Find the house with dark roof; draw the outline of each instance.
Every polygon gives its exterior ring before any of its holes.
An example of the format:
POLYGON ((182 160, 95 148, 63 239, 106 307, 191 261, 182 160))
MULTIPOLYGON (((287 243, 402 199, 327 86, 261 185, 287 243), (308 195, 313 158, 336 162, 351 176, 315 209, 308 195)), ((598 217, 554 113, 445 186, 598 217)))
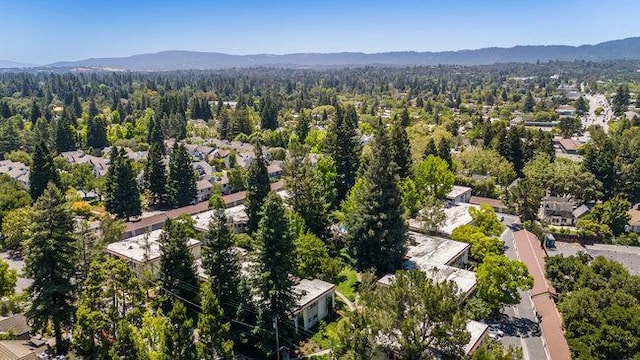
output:
POLYGON ((552 225, 563 226, 574 226, 577 221, 573 214, 574 210, 574 206, 573 202, 570 198, 564 197, 547 196, 542 200, 542 205, 539 211, 539 217, 552 225))
POLYGON ((17 314, 0 320, 0 335, 10 335, 16 340, 27 340, 31 338, 30 334, 32 330, 31 326, 29 325, 25 316, 21 314, 17 314))

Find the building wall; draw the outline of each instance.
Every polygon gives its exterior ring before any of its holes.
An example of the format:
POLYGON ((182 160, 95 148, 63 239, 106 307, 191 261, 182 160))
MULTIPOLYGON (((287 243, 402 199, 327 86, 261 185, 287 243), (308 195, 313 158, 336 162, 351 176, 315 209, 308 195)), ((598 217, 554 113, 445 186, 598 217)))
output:
MULTIPOLYGON (((320 297, 314 302, 310 304, 302 310, 303 324, 298 324, 298 326, 302 326, 306 332, 312 328, 319 323, 319 321, 329 316, 331 311, 335 308, 335 290, 333 290, 320 297)), ((297 322, 297 318, 294 320, 297 322)))

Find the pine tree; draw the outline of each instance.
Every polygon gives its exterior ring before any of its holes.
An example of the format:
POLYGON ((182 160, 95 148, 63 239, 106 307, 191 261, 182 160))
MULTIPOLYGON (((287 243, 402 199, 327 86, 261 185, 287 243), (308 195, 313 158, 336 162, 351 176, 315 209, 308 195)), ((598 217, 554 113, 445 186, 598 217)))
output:
POLYGON ((352 105, 348 105, 344 111, 340 106, 336 106, 336 116, 334 120, 330 125, 327 135, 326 145, 328 152, 335 161, 337 170, 336 187, 337 191, 336 198, 336 205, 346 198, 349 191, 355 182, 357 170, 360 162, 361 144, 357 131, 357 114, 352 105))
POLYGON ((37 200, 45 190, 49 182, 59 185, 60 183, 60 178, 54 163, 53 158, 43 140, 36 147, 33 159, 33 164, 30 173, 30 185, 29 189, 32 200, 37 200))
POLYGON ((117 327, 115 340, 110 351, 111 358, 116 359, 145 359, 146 352, 139 342, 137 330, 132 324, 125 320, 120 320, 117 327))
POLYGON ((202 296, 201 307, 201 314, 199 315, 197 325, 199 342, 197 343, 198 359, 203 360, 234 360, 233 343, 229 338, 230 326, 229 322, 224 322, 224 313, 214 292, 209 284, 204 284, 201 291, 202 296))
POLYGON ((73 118, 74 121, 82 116, 82 105, 76 93, 74 92, 70 110, 71 110, 70 114, 73 118))
POLYGON ((453 168, 453 165, 451 153, 451 145, 450 141, 446 138, 442 137, 439 142, 438 144, 437 151, 437 156, 446 161, 448 165, 450 170, 454 169, 453 168))
POLYGON ((90 117, 87 122, 87 146, 91 147, 94 149, 102 149, 108 145, 107 134, 107 121, 102 117, 90 117))
POLYGON ((67 151, 72 151, 77 148, 76 143, 75 136, 75 132, 73 126, 67 118, 64 116, 58 120, 56 130, 56 151, 59 153, 67 151))
POLYGON ((166 359, 194 360, 198 359, 196 348, 194 345, 193 320, 187 316, 185 305, 180 301, 176 300, 171 310, 168 314, 169 322, 169 333, 166 338, 166 353, 164 354, 166 359))
POLYGON ((526 96, 524 104, 523 109, 525 113, 529 113, 533 111, 535 106, 535 101, 531 92, 529 91, 526 96))
POLYGON ((301 216, 309 230, 318 237, 323 238, 327 237, 327 232, 330 222, 328 216, 328 210, 329 206, 325 201, 322 180, 317 172, 315 172, 306 153, 296 139, 290 142, 290 158, 285 164, 286 182, 288 194, 290 195, 287 201, 295 212, 301 216))
POLYGON ((202 250, 202 265, 210 279, 211 283, 211 288, 214 292, 216 297, 225 301, 224 308, 228 316, 233 316, 237 308, 236 303, 240 302, 239 293, 240 271, 231 231, 227 222, 224 209, 215 209, 209 224, 208 230, 204 238, 204 246, 202 250))
POLYGON ((300 115, 296 126, 295 133, 299 138, 301 143, 304 143, 309 132, 311 128, 311 113, 308 111, 303 111, 300 115))
POLYGON ((158 144, 163 156, 165 153, 164 140, 164 136, 161 122, 154 117, 152 117, 149 124, 148 128, 147 143, 151 146, 154 144, 158 144))
POLYGON ((196 180, 196 174, 191 164, 191 158, 184 145, 176 143, 170 156, 169 167, 169 171, 166 187, 169 203, 173 208, 183 207, 194 203, 197 197, 196 180))
POLYGON ((99 115, 99 111, 96 105, 95 100, 93 96, 91 96, 90 99, 88 109, 88 115, 90 119, 93 118, 97 117, 99 115))
POLYGON ((164 292, 164 299, 162 303, 162 308, 165 313, 170 310, 171 300, 174 297, 179 300, 192 303, 197 303, 199 288, 199 283, 194 263, 194 259, 188 247, 189 235, 189 225, 181 220, 167 220, 163 228, 163 232, 160 237, 159 241, 161 246, 159 280, 161 288, 164 292))
POLYGON ((110 165, 105 178, 105 209, 110 213, 121 219, 128 219, 133 216, 137 216, 141 214, 141 206, 139 192, 133 170, 131 166, 131 160, 127 157, 124 149, 113 148, 110 157, 110 165))
MULTIPOLYGON (((258 249, 254 265, 251 270, 253 283, 257 293, 259 315, 258 324, 262 329, 271 329, 274 319, 281 321, 288 319, 291 310, 295 304, 295 296, 293 292, 294 284, 290 276, 295 270, 293 260, 294 240, 289 228, 289 221, 285 214, 285 207, 279 196, 271 191, 267 197, 262 210, 263 216, 260 221, 255 237, 258 249)), ((271 343, 271 335, 268 342, 271 343)))
POLYGON ((40 109, 35 100, 33 100, 31 109, 30 116, 29 118, 32 124, 35 124, 38 118, 42 117, 42 113, 41 113, 40 109))
POLYGON ((263 97, 260 111, 261 121, 261 129, 264 130, 268 129, 271 130, 275 130, 278 126, 278 120, 277 118, 279 109, 275 101, 271 95, 267 95, 264 99, 263 97))
POLYGON ((438 156, 438 152, 435 141, 434 137, 430 137, 423 152, 423 159, 429 156, 429 155, 438 156))
POLYGON ((78 301, 75 316, 75 324, 73 330, 74 346, 81 355, 88 359, 95 359, 105 357, 107 352, 107 339, 103 336, 96 336, 96 334, 102 334, 102 331, 108 329, 108 317, 104 309, 105 290, 103 285, 106 279, 103 267, 101 262, 94 261, 89 266, 86 278, 82 284, 83 288, 78 301))
POLYGON ((162 148, 164 146, 157 143, 153 143, 149 151, 144 172, 145 182, 145 186, 152 196, 152 202, 156 204, 164 204, 166 200, 166 168, 163 159, 162 148))
MULTIPOLYGON (((406 178, 410 173, 412 165, 410 142, 407 135, 404 124, 406 120, 403 120, 404 115, 399 118, 395 117, 394 116, 391 137, 391 146, 392 158, 397 167, 397 173, 400 179, 406 178)), ((405 108, 403 114, 407 111, 405 108)), ((408 119, 408 114, 406 116, 408 119)))
POLYGON ((373 268, 377 274, 384 274, 396 270, 405 254, 405 244, 407 239, 406 226, 402 217, 403 209, 402 198, 393 169, 393 162, 390 154, 387 150, 389 146, 389 140, 380 121, 376 129, 374 141, 371 145, 372 156, 364 177, 365 188, 363 192, 362 200, 356 204, 355 209, 345 214, 345 223, 347 230, 346 240, 349 245, 349 250, 356 262, 356 268, 363 271, 373 268))
POLYGON ((247 212, 248 217, 247 230, 248 234, 252 234, 257 230, 261 215, 260 212, 264 202, 271 189, 266 162, 263 156, 262 149, 260 142, 256 142, 255 146, 255 154, 256 158, 250 164, 248 170, 247 212))
POLYGON ((26 245, 25 272, 34 281, 27 289, 31 303, 25 315, 33 322, 33 327, 43 332, 51 322, 56 340, 56 350, 58 354, 64 353, 63 330, 72 324, 76 289, 75 281, 76 273, 76 265, 79 261, 79 243, 74 234, 74 222, 72 214, 61 191, 55 185, 50 184, 44 193, 36 202, 31 231, 32 235, 26 245))

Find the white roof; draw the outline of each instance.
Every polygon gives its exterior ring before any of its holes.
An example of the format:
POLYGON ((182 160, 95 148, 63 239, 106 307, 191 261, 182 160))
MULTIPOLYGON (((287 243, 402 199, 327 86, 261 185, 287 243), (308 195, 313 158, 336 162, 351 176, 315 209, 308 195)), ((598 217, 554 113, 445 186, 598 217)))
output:
MULTIPOLYGON (((474 290, 477 282, 475 273, 471 271, 445 265, 424 264, 418 268, 425 273, 427 277, 436 283, 442 283, 446 281, 450 281, 456 284, 458 295, 467 296, 474 290)), ((389 286, 395 280, 396 274, 387 274, 377 281, 378 283, 385 286, 389 286)))
POLYGON ((472 218, 468 210, 472 207, 479 208, 479 206, 465 203, 458 203, 445 209, 446 219, 444 223, 438 230, 442 233, 447 235, 451 235, 452 231, 456 228, 462 225, 470 224, 472 222, 472 218))
POLYGON ((408 236, 417 244, 408 246, 407 257, 418 267, 422 264, 448 265, 454 260, 463 252, 471 246, 469 244, 434 236, 430 236, 410 231, 408 236))
MULTIPOLYGON (((245 205, 239 205, 225 209, 225 215, 227 218, 228 222, 237 222, 248 221, 248 217, 246 213, 246 209, 245 205)), ((195 222, 194 226, 197 230, 202 231, 207 231, 209 227, 209 223, 214 213, 212 212, 215 210, 210 210, 205 212, 198 214, 192 216, 195 222)))
POLYGON ((474 320, 470 320, 470 321, 466 323, 466 329, 470 335, 470 339, 468 343, 464 346, 465 354, 469 354, 479 341, 481 341, 486 332, 488 328, 488 325, 474 320))
POLYGON ((294 288, 294 292, 300 297, 297 300, 297 308, 293 313, 297 313, 309 304, 313 302, 325 294, 335 289, 336 285, 318 279, 310 280, 306 279, 302 279, 294 288))
MULTIPOLYGON (((120 257, 135 261, 139 263, 144 263, 148 261, 152 261, 160 257, 161 253, 159 240, 163 230, 160 229, 144 234, 132 237, 125 240, 113 243, 107 245, 107 252, 120 257)), ((187 245, 190 248, 200 244, 200 241, 193 239, 189 239, 187 245)))
POLYGON ((473 190, 469 187, 454 185, 452 189, 446 196, 448 199, 452 200, 465 193, 470 192, 473 190))

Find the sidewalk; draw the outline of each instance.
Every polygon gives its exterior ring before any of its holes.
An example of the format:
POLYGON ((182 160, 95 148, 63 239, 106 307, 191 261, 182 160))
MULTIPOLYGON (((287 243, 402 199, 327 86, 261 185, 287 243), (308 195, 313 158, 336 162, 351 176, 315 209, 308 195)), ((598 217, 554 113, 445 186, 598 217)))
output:
POLYGON ((557 309, 554 301, 551 295, 555 295, 555 290, 547 280, 544 269, 546 255, 540 244, 540 242, 535 235, 525 229, 514 233, 515 246, 522 262, 527 266, 530 273, 534 279, 534 285, 530 291, 530 295, 535 308, 540 318, 540 325, 545 345, 550 359, 555 360, 563 360, 571 358, 569 346, 564 336, 561 316, 557 309))

